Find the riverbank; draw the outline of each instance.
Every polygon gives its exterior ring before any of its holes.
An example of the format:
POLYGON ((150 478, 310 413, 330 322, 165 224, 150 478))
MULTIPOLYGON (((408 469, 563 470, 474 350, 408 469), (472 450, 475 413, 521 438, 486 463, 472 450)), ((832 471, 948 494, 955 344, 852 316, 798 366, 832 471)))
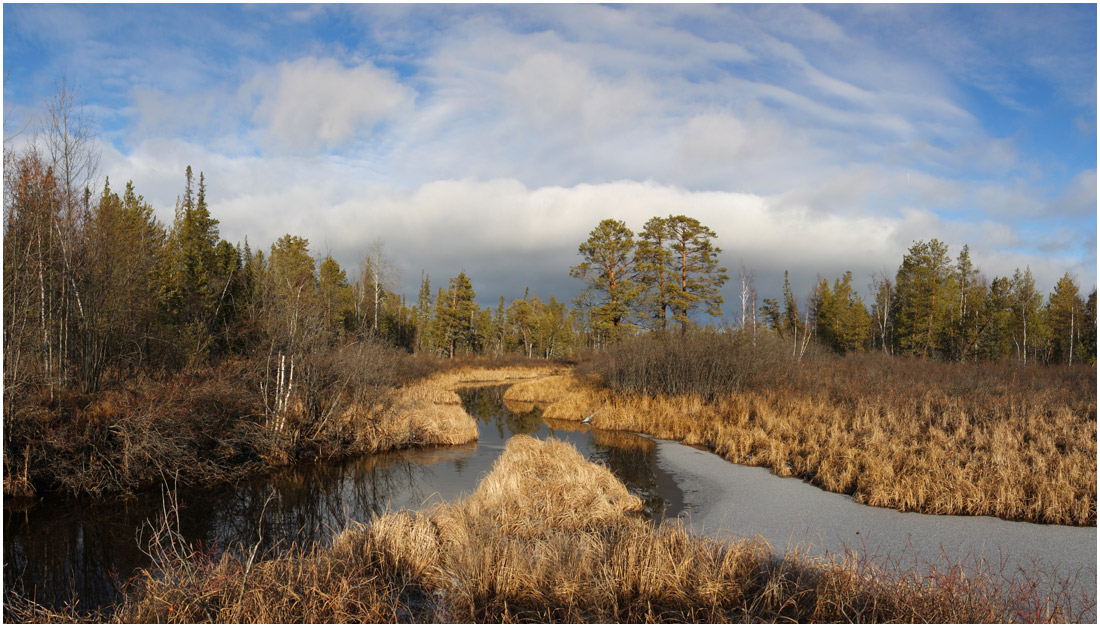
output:
POLYGON ((6 420, 4 455, 4 496, 21 497, 52 494, 101 500, 134 494, 168 483, 180 486, 212 485, 307 460, 334 459, 411 447, 460 444, 477 440, 476 422, 463 410, 455 388, 490 381, 505 382, 557 372, 552 366, 492 364, 483 360, 459 365, 410 356, 377 344, 345 348, 333 360, 340 377, 328 377, 318 372, 297 375, 301 383, 287 390, 281 401, 272 404, 252 362, 236 362, 163 380, 141 379, 118 388, 94 394, 20 399, 6 420))
MULTIPOLYGON (((645 522, 633 514, 642 506, 607 469, 587 462, 568 444, 516 436, 474 493, 466 499, 418 513, 402 511, 378 517, 368 525, 345 530, 331 545, 260 562, 246 551, 210 562, 173 535, 171 519, 163 522, 153 548, 157 563, 135 581, 124 603, 106 615, 88 616, 72 611, 48 612, 18 599, 5 599, 5 619, 26 621, 215 622, 594 622, 615 623, 641 621, 714 622, 796 620, 802 622, 999 622, 1012 617, 998 589, 982 577, 917 581, 881 576, 859 564, 774 554, 764 542, 696 537, 686 527, 645 522)), ((1037 614, 1031 620, 1060 620, 1059 615, 1037 614)))
POLYGON ((730 462, 767 468, 780 477, 799 477, 823 489, 852 497, 857 503, 928 514, 988 516, 1046 524, 1096 526, 1096 433, 1095 370, 1046 368, 1016 369, 988 364, 942 364, 900 359, 880 360, 867 356, 859 359, 837 359, 785 373, 774 382, 732 390, 708 400, 694 394, 633 393, 611 389, 600 375, 578 372, 517 384, 506 393, 508 402, 543 405, 547 419, 588 420, 593 427, 648 433, 655 437, 708 448, 730 462))

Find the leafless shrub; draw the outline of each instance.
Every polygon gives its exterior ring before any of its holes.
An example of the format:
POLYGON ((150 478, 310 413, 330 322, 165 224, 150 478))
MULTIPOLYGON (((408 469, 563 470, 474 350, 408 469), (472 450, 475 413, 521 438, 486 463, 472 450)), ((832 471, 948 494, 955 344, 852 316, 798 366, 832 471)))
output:
POLYGON ((710 403, 733 392, 781 377, 791 368, 782 349, 766 338, 754 340, 747 334, 732 332, 694 331, 685 335, 665 333, 657 333, 638 336, 626 340, 586 364, 585 370, 599 375, 612 390, 621 393, 641 394, 653 397, 660 395, 696 395, 710 403))

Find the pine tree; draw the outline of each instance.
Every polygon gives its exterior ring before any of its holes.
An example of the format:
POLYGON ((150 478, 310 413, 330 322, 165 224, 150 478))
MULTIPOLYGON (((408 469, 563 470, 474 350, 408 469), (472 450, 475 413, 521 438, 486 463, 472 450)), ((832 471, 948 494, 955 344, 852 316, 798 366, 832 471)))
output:
POLYGON ((863 349, 870 334, 871 320, 859 295, 851 289, 852 274, 849 270, 842 278, 837 278, 831 290, 827 280, 822 279, 815 292, 814 302, 815 310, 816 333, 823 343, 839 353, 851 352, 863 349))
POLYGON ((995 277, 989 286, 983 308, 988 321, 980 335, 976 347, 976 354, 982 358, 994 361, 1007 357, 1014 352, 1013 330, 1012 295, 1013 290, 1011 278, 995 277))
POLYGON ((591 314, 593 326, 608 333, 614 339, 618 334, 640 291, 633 265, 632 255, 635 245, 632 232, 623 222, 606 218, 591 232, 588 240, 580 245, 578 250, 585 261, 571 268, 570 275, 586 282, 586 286, 577 302, 592 302, 591 314))
POLYGON ((701 310, 712 316, 720 316, 723 299, 719 289, 729 278, 724 267, 719 267, 718 256, 722 249, 712 245, 711 240, 717 237, 715 233, 696 219, 681 215, 669 217, 667 222, 673 273, 673 286, 668 298, 668 304, 674 314, 674 319, 680 323, 681 334, 686 333, 689 323, 689 316, 692 311, 701 310))
POLYGON ((318 290, 324 315, 325 326, 333 340, 342 334, 353 330, 352 289, 347 279, 346 271, 342 269, 337 261, 328 255, 320 264, 318 272, 318 290))
POLYGON ((669 219, 654 217, 645 224, 639 238, 634 258, 634 263, 642 290, 639 306, 642 320, 649 320, 652 326, 663 331, 667 328, 667 312, 673 287, 672 266, 672 254, 669 248, 670 240, 669 219))
POLYGON ((432 305, 430 289, 430 280, 428 275, 422 271, 422 279, 415 311, 416 324, 415 352, 419 353, 426 350, 434 353, 433 335, 431 326, 432 314, 432 305))
POLYGON ((950 321, 943 331, 942 350, 947 357, 960 361, 965 360, 973 350, 991 319, 990 313, 986 305, 988 288, 979 270, 975 268, 970 258, 968 246, 964 245, 955 263, 953 284, 954 298, 948 309, 948 317, 950 321))
POLYGON ((1081 347, 1084 360, 1094 366, 1096 365, 1097 357, 1097 290, 1094 288, 1086 301, 1083 313, 1081 340, 1081 347))
POLYGON ((506 350, 507 332, 508 323, 504 297, 502 294, 493 317, 492 328, 492 338, 494 353, 498 357, 503 355, 506 350))

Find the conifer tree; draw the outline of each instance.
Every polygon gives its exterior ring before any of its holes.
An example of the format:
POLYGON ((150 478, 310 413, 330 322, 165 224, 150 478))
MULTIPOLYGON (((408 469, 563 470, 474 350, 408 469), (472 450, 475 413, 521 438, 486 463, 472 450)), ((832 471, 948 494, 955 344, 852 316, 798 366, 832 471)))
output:
POLYGON ((460 272, 457 276, 451 279, 440 319, 442 325, 446 330, 448 356, 453 358, 456 350, 464 349, 468 352, 474 350, 476 343, 475 323, 474 316, 478 308, 474 302, 476 295, 469 279, 464 272, 460 272))
POLYGON ((632 255, 635 247, 633 233, 623 222, 606 218, 591 232, 588 240, 580 245, 578 250, 585 261, 571 268, 570 275, 587 283, 582 293, 588 296, 579 298, 579 302, 591 301, 593 305, 591 315, 594 326, 606 331, 614 338, 619 332, 640 291, 633 265, 632 255))
POLYGON ((416 335, 414 343, 414 352, 428 351, 434 352, 433 336, 431 327, 432 307, 429 276, 422 271, 422 279, 415 308, 416 328, 416 335))
POLYGON ((973 350, 991 319, 989 310, 986 306, 988 288, 980 272, 973 264, 970 258, 968 246, 964 245, 955 263, 953 284, 954 298, 948 308, 948 324, 944 327, 942 344, 943 352, 948 358, 961 361, 966 359, 973 350))
POLYGON ((1085 322, 1085 302, 1080 298, 1079 288, 1067 272, 1057 283, 1049 298, 1044 312, 1052 346, 1051 361, 1072 364, 1075 360, 1080 362, 1083 352, 1081 345, 1082 330, 1085 322))
POLYGON ((1097 357, 1097 290, 1094 288, 1087 298, 1083 313, 1083 321, 1081 339, 1081 347, 1083 354, 1084 360, 1094 366, 1096 365, 1097 357))
POLYGON ((640 234, 634 258, 634 264, 638 274, 642 292, 639 304, 643 320, 648 320, 653 327, 662 330, 667 329, 667 313, 673 285, 672 268, 672 254, 669 248, 670 242, 670 231, 668 219, 655 217, 647 221, 640 234))
POLYGON ((851 289, 852 274, 849 270, 842 278, 837 278, 831 290, 827 279, 822 279, 815 291, 813 299, 815 312, 816 332, 823 343, 839 353, 844 353, 863 349, 870 332, 870 319, 859 295, 851 289))
POLYGON ((916 242, 905 255, 896 277, 895 333, 899 349, 904 352, 926 356, 938 346, 942 332, 947 323, 948 306, 952 303, 954 283, 947 245, 934 239, 928 242, 916 242))
POLYGON ((321 300, 326 328, 333 339, 337 338, 343 333, 352 331, 353 318, 352 305, 352 289, 347 279, 346 271, 342 269, 337 261, 330 256, 326 256, 320 264, 318 271, 318 290, 321 300))
POLYGON ((681 333, 686 333, 689 323, 689 316, 692 311, 701 310, 712 316, 720 316, 723 299, 719 289, 729 278, 724 267, 719 266, 718 257, 721 250, 710 242, 717 237, 715 233, 696 219, 681 215, 668 217, 667 223, 672 274, 672 288, 669 293, 668 302, 674 318, 680 325, 681 333))
POLYGON ((215 245, 218 241, 217 221, 210 216, 205 199, 205 183, 201 172, 198 200, 194 198, 192 169, 188 165, 185 172, 186 183, 183 197, 177 200, 174 223, 169 235, 162 282, 161 297, 168 317, 181 332, 184 342, 183 350, 191 361, 201 360, 209 349, 212 339, 211 330, 216 303, 213 289, 215 245))

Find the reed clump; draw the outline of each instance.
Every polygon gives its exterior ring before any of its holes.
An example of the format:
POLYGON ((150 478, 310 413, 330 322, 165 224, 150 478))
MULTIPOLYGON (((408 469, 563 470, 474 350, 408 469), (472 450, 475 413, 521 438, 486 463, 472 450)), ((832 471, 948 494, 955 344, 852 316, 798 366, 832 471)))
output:
MULTIPOLYGON (((683 525, 656 525, 634 515, 641 505, 606 469, 587 463, 571 445, 516 436, 490 473, 469 498, 422 512, 400 511, 377 517, 367 526, 353 526, 338 535, 330 547, 294 551, 263 562, 244 554, 205 561, 169 536, 152 568, 137 579, 123 604, 98 619, 116 622, 602 622, 944 622, 1065 621, 1059 606, 1024 616, 1009 606, 1020 601, 983 571, 960 576, 959 569, 938 569, 920 576, 891 574, 873 567, 864 559, 837 560, 812 559, 791 550, 779 558, 760 540, 722 540, 692 535, 683 525)), ((19 602, 4 606, 8 620, 88 620, 75 612, 50 614, 19 602)))
MULTIPOLYGON (((714 391, 723 378, 722 360, 706 364, 716 342, 696 342, 703 365, 680 368, 693 343, 677 349, 667 361, 649 354, 661 347, 646 346, 637 363, 631 361, 635 348, 629 345, 587 366, 584 375, 561 379, 572 386, 546 405, 547 416, 576 420, 591 414, 593 427, 630 430, 710 448, 731 462, 768 467, 779 476, 796 476, 830 491, 848 494, 865 504, 933 514, 990 515, 1012 520, 1088 526, 1096 525, 1096 377, 1094 368, 977 363, 957 364, 872 355, 820 356, 783 369, 768 361, 749 368, 753 376, 733 376, 722 395, 714 391), (698 393, 682 381, 673 395, 664 383, 672 376, 662 368, 684 374, 689 385, 695 376, 706 379, 698 393)), ((746 359, 754 359, 752 350, 734 347, 746 359)))

